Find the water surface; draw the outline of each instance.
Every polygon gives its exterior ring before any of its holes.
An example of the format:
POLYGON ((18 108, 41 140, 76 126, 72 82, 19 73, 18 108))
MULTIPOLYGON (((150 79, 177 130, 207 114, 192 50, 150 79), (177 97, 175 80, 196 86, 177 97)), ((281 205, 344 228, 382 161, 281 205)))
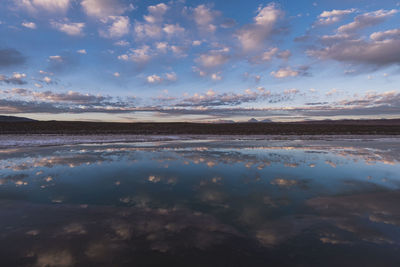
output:
POLYGON ((400 143, 398 139, 380 139, 376 140, 302 141, 281 141, 251 140, 162 142, 11 148, 0 149, 0 266, 150 266, 154 265, 191 266, 400 266, 400 143))

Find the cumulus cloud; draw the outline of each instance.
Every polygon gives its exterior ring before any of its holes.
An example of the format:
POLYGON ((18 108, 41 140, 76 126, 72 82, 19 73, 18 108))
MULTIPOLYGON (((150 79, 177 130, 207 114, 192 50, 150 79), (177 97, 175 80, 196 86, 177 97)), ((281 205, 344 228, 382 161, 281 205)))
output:
POLYGON ((48 72, 52 73, 57 72, 64 72, 73 70, 74 67, 78 65, 79 61, 79 56, 75 53, 69 52, 65 52, 60 55, 56 55, 50 56, 48 58, 49 65, 48 66, 48 72))
POLYGON ((217 27, 214 23, 215 18, 221 14, 217 11, 212 10, 211 8, 203 4, 202 4, 193 9, 193 18, 198 27, 200 31, 214 33, 217 28, 217 27))
POLYGON ((144 20, 149 23, 158 23, 163 21, 163 17, 169 8, 166 4, 162 3, 160 3, 160 4, 148 6, 148 8, 147 8, 149 13, 148 15, 144 15, 144 20))
POLYGON ((396 39, 400 39, 400 28, 396 28, 398 29, 393 29, 385 31, 377 32, 375 32, 370 35, 370 39, 374 41, 383 41, 389 39, 395 38, 396 39))
POLYGON ((262 101, 266 101, 269 103, 274 103, 291 100, 299 91, 289 90, 283 93, 272 93, 268 90, 262 87, 259 87, 255 90, 247 89, 242 93, 235 93, 231 92, 218 94, 212 90, 207 91, 205 94, 199 94, 197 93, 190 97, 185 98, 174 106, 179 107, 206 107, 229 106, 235 106, 247 103, 262 101))
POLYGON ((26 74, 22 73, 13 73, 13 75, 9 77, 0 74, 0 82, 6 83, 7 84, 22 85, 28 83, 23 79, 27 77, 26 74))
POLYGON ((265 42, 271 35, 279 19, 279 18, 283 16, 283 12, 273 3, 271 3, 264 7, 259 7, 257 15, 254 18, 254 23, 243 27, 237 32, 236 37, 239 41, 244 51, 251 51, 258 50, 263 47, 265 42))
POLYGON ((132 61, 138 63, 146 63, 151 59, 151 55, 150 53, 151 51, 149 46, 145 45, 142 46, 142 47, 135 49, 130 49, 128 52, 128 53, 118 56, 118 59, 125 61, 132 61))
POLYGON ((26 28, 32 29, 36 29, 37 27, 35 23, 33 22, 23 22, 21 25, 26 28))
POLYGON ((206 68, 213 68, 218 67, 224 64, 228 61, 230 57, 228 53, 229 52, 229 48, 224 48, 226 49, 216 50, 211 50, 206 53, 201 54, 195 61, 203 67, 206 68))
POLYGON ((155 74, 154 74, 152 75, 151 75, 146 78, 147 82, 151 84, 160 83, 164 80, 159 76, 155 74))
POLYGON ((397 13, 398 11, 394 9, 390 10, 385 10, 381 9, 373 12, 369 12, 355 17, 354 21, 348 24, 343 25, 338 28, 338 32, 343 33, 349 33, 353 32, 358 31, 367 27, 373 26, 378 24, 382 22, 387 18, 397 13))
POLYGON ((154 74, 149 76, 148 75, 146 79, 147 83, 152 84, 158 84, 166 82, 173 82, 177 81, 177 76, 175 72, 170 72, 172 73, 165 73, 162 78, 161 76, 154 74))
MULTIPOLYGON (((20 95, 18 96, 27 97, 33 99, 37 101, 50 102, 66 102, 78 104, 98 104, 106 100, 110 100, 110 97, 100 96, 102 95, 83 94, 78 92, 70 91, 63 93, 56 93, 49 91, 41 92, 33 91, 26 89, 18 88, 14 88, 14 89, 2 91, 3 94, 7 94, 13 96, 20 95)), ((50 78, 47 82, 51 82, 50 78)), ((45 76, 44 81, 47 80, 45 76)))
POLYGON ((8 67, 18 65, 25 63, 26 59, 18 50, 10 48, 6 49, 0 49, 0 68, 3 67, 8 67))
POLYGON ((134 9, 133 5, 132 4, 128 6, 121 4, 120 1, 116 0, 84 0, 80 3, 85 13, 89 16, 95 17, 103 19, 108 17, 109 16, 117 16, 122 14, 128 10, 130 10, 134 9))
POLYGON ((159 25, 147 23, 136 22, 135 25, 134 29, 135 33, 135 38, 138 39, 147 39, 145 38, 156 39, 161 38, 162 34, 162 27, 159 25))
POLYGON ((101 29, 99 32, 101 37, 112 38, 119 38, 129 33, 130 27, 130 21, 129 17, 125 16, 110 16, 106 19, 102 21, 108 24, 108 25, 105 30, 101 29))
POLYGON ((15 0, 15 2, 17 6, 26 10, 29 12, 34 13, 40 12, 42 10, 50 12, 66 12, 70 6, 70 0, 15 0))
POLYGON ((296 69, 292 69, 289 65, 289 67, 281 68, 280 69, 276 71, 272 71, 270 74, 274 77, 280 79, 289 77, 304 76, 309 74, 307 72, 308 68, 307 66, 302 66, 296 69))
POLYGON ((82 36, 84 35, 83 30, 85 26, 85 23, 73 23, 69 22, 61 23, 63 22, 58 22, 52 21, 54 22, 51 22, 52 27, 60 31, 72 36, 82 36))
POLYGON ((322 59, 331 59, 343 62, 361 65, 368 64, 366 65, 385 66, 400 63, 400 39, 398 35, 396 36, 395 31, 390 32, 377 32, 371 35, 369 40, 345 38, 335 38, 331 39, 328 45, 319 49, 312 49, 307 51, 309 55, 322 59))
POLYGON ((316 24, 321 25, 327 25, 335 23, 341 20, 343 16, 356 12, 356 9, 352 8, 354 9, 336 10, 336 9, 329 11, 324 11, 318 16, 318 20, 316 23, 316 24))
POLYGON ((184 33, 185 29, 178 24, 165 24, 163 28, 163 30, 168 36, 181 35, 184 33))

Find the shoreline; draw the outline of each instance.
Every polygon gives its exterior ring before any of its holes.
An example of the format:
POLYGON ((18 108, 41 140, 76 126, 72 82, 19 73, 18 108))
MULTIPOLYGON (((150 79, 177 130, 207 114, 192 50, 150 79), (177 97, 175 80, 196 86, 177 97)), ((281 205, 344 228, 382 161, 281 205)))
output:
POLYGON ((186 135, 141 135, 113 134, 81 135, 45 134, 15 135, 0 135, 0 148, 21 147, 54 146, 89 144, 101 144, 124 143, 164 142, 195 141, 228 141, 232 140, 237 141, 296 141, 345 141, 347 140, 368 142, 374 140, 389 140, 400 141, 400 135, 344 135, 186 135))

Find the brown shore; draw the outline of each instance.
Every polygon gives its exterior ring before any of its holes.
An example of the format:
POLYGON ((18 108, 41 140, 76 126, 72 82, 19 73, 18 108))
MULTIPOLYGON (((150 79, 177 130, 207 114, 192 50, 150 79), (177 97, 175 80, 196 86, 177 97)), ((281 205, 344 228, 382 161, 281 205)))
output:
POLYGON ((0 122, 0 134, 53 134, 74 135, 119 134, 142 135, 182 135, 186 134, 201 135, 400 135, 400 119, 393 120, 353 120, 331 121, 316 121, 285 123, 223 123, 219 124, 205 123, 187 123, 183 122, 171 123, 128 123, 61 121, 37 121, 15 122, 0 122))

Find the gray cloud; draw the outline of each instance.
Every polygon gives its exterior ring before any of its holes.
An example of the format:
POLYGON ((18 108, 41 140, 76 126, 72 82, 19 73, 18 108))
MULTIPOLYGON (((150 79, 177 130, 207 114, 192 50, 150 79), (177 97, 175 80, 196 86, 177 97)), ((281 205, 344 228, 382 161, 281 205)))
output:
POLYGON ((0 68, 12 66, 19 65, 23 64, 26 60, 26 58, 18 51, 14 49, 10 48, 6 49, 0 49, 0 68))
POLYGON ((14 72, 13 76, 9 76, 9 77, 0 74, 0 82, 7 83, 7 84, 22 85, 28 83, 24 80, 22 79, 26 78, 26 76, 25 74, 15 73, 14 72))

